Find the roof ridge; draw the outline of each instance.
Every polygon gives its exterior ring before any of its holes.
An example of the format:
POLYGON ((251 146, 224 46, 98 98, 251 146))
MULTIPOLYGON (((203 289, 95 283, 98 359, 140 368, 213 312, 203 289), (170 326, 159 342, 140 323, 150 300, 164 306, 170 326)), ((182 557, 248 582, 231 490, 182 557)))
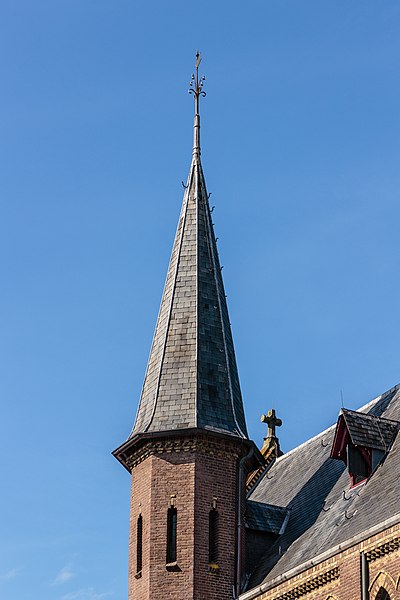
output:
POLYGON ((276 464, 300 449, 314 441, 318 438, 322 436, 327 434, 330 430, 334 429, 336 425, 336 423, 326 428, 326 429, 298 445, 282 455, 276 458, 274 465, 275 464, 276 464))
POLYGON ((387 422, 395 424, 399 424, 400 422, 400 421, 393 419, 386 418, 379 415, 375 415, 367 413, 361 412, 360 410, 356 410, 343 408, 342 407, 340 415, 344 413, 342 412, 353 413, 368 419, 387 421, 387 422))
MULTIPOLYGON (((280 461, 296 452, 320 437, 327 434, 328 432, 336 427, 336 422, 321 432, 310 438, 306 440, 286 453, 276 458, 274 465, 280 461)), ((351 412, 360 412, 365 411, 371 408, 377 404, 381 400, 392 392, 400 390, 400 383, 384 392, 356 410, 351 412)), ((381 417, 388 421, 392 421, 392 420, 381 417)), ((398 423, 398 420, 393 422, 398 423)), ((351 410, 350 408, 345 410, 351 410)))

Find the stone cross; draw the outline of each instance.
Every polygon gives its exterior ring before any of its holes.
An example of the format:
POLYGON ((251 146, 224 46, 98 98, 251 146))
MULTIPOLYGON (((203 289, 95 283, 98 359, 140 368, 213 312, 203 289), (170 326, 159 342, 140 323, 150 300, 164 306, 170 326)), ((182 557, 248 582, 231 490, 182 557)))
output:
POLYGON ((267 423, 268 427, 268 436, 266 437, 276 437, 276 427, 278 427, 282 425, 282 420, 276 417, 276 414, 274 409, 272 409, 268 411, 267 415, 263 414, 261 417, 261 422, 266 423, 267 423))

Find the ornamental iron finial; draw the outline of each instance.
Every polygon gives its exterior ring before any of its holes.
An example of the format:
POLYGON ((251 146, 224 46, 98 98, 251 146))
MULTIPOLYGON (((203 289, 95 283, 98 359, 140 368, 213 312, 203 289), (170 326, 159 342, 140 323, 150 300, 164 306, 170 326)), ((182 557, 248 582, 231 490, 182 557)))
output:
POLYGON ((196 55, 195 72, 192 76, 190 83, 188 93, 194 95, 195 103, 195 115, 199 115, 199 100, 200 96, 206 97, 206 93, 203 89, 204 82, 205 80, 205 76, 201 76, 199 79, 199 67, 202 59, 200 53, 197 51, 196 55))

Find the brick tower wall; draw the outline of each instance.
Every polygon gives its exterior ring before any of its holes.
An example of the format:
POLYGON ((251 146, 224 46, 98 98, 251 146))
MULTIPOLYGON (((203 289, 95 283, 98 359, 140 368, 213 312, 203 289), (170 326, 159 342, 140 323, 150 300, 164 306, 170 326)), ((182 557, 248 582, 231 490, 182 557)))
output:
POLYGON ((221 440, 214 440, 181 438, 148 443, 147 447, 141 450, 141 456, 134 458, 132 465, 132 484, 130 522, 129 567, 129 600, 232 600, 235 577, 236 540, 237 532, 237 490, 239 455, 238 444, 221 440), (177 510, 177 565, 166 567, 167 512, 172 502, 177 510), (208 523, 214 497, 219 515, 218 558, 218 569, 210 569, 208 561, 209 556, 208 523), (141 574, 136 573, 136 539, 137 519, 141 513, 143 520, 143 564, 141 574))
POLYGON ((237 540, 238 471, 239 459, 237 452, 233 452, 231 446, 221 447, 214 445, 205 447, 196 455, 195 534, 195 600, 225 600, 232 599, 236 568, 237 540), (213 498, 216 498, 216 508, 218 512, 219 525, 217 570, 212 570, 208 563, 209 545, 208 529, 209 525, 209 513, 212 507, 213 498))
POLYGON ((149 597, 150 573, 149 567, 150 563, 150 530, 151 506, 152 476, 152 458, 149 457, 135 467, 132 472, 131 487, 130 512, 129 547, 128 580, 128 594, 129 600, 147 600, 149 597), (137 573, 136 554, 136 535, 137 519, 142 514, 143 524, 143 546, 142 563, 143 565, 141 573, 137 573))

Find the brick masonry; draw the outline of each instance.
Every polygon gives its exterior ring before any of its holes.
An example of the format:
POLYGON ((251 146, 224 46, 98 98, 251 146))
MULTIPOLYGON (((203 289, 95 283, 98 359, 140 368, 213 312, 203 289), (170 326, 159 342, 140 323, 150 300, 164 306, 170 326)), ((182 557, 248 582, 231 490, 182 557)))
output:
POLYGON ((237 536, 237 494, 239 461, 242 455, 247 453, 246 447, 239 442, 216 438, 208 439, 206 435, 170 439, 166 438, 148 442, 131 455, 132 483, 130 520, 129 565, 129 600, 227 600, 232 598, 235 579, 237 536), (218 568, 211 569, 208 562, 208 519, 214 498, 219 515, 219 543, 218 568), (172 501, 177 510, 177 564, 170 567, 166 566, 167 511, 172 501), (137 519, 141 513, 143 520, 143 564, 141 573, 136 573, 136 537, 137 519))
POLYGON ((400 536, 400 525, 398 524, 351 547, 314 566, 254 597, 254 600, 290 600, 301 597, 305 600, 357 600, 361 598, 361 552, 365 553, 367 558, 369 571, 369 594, 370 600, 375 600, 380 588, 384 587, 389 594, 390 598, 400 600, 400 554, 399 550, 400 536))

